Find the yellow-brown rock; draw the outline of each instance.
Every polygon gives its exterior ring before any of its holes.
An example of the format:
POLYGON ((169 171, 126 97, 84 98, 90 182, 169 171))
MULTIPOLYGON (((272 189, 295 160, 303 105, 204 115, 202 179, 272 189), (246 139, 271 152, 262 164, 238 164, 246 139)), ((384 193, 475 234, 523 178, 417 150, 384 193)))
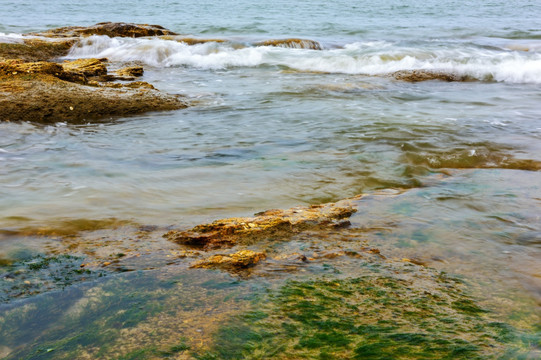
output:
POLYGON ((457 75, 456 74, 439 71, 425 70, 403 70, 392 73, 390 76, 398 80, 412 82, 416 82, 434 80, 438 80, 450 82, 462 81, 466 81, 470 80, 467 76, 457 75))
POLYGON ((114 72, 119 76, 126 77, 138 77, 143 76, 144 72, 144 70, 142 66, 132 66, 128 67, 122 68, 114 72))
POLYGON ((110 37, 142 37, 151 36, 174 35, 177 34, 159 25, 138 24, 118 22, 102 22, 88 27, 74 26, 58 28, 35 34, 36 35, 51 37, 73 37, 97 35, 106 35, 110 37))
POLYGON ((246 269, 255 265, 266 258, 265 252, 256 252, 249 250, 243 250, 232 254, 220 255, 214 255, 208 258, 198 261, 191 265, 192 268, 218 268, 232 270, 246 269))
POLYGON ((33 39, 24 39, 24 43, 0 43, 0 59, 20 59, 26 61, 42 61, 67 55, 71 47, 76 43, 76 39, 58 40, 51 40, 49 41, 31 38, 33 39))
POLYGON ((268 46, 290 48, 305 49, 318 50, 322 50, 321 45, 316 41, 305 39, 291 38, 286 39, 275 39, 259 42, 254 45, 259 46, 268 46))
POLYGON ((50 62, 35 62, 27 63, 20 60, 0 61, 0 121, 25 121, 45 123, 52 123, 61 121, 70 122, 90 121, 106 117, 128 115, 142 113, 148 111, 184 109, 187 105, 181 96, 165 94, 156 90, 148 83, 138 82, 126 85, 122 84, 120 88, 109 87, 110 83, 93 82, 92 86, 88 86, 84 72, 91 73, 103 71, 100 64, 96 64, 96 69, 82 67, 81 72, 64 70, 66 65, 50 62))
POLYGON ((301 206, 285 210, 274 209, 259 213, 255 217, 233 218, 218 220, 208 224, 199 225, 187 231, 170 231, 163 236, 170 240, 182 244, 197 246, 201 246, 207 249, 227 245, 252 243, 265 238, 270 239, 279 239, 289 237, 293 234, 306 229, 317 227, 332 227, 344 223, 339 220, 350 217, 356 210, 346 201, 339 203, 331 203, 307 207, 301 206))
POLYGON ((105 64, 106 59, 100 59, 91 58, 87 59, 79 59, 71 61, 65 61, 62 65, 63 69, 67 72, 72 72, 81 74, 87 77, 99 76, 107 74, 107 68, 105 64))

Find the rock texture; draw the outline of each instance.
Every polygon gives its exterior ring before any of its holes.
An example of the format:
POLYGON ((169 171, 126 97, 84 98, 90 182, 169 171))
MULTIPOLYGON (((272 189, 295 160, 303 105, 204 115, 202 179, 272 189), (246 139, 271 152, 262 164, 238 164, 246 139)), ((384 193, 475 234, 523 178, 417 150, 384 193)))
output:
POLYGON ((455 81, 467 81, 471 79, 466 76, 459 75, 440 71, 424 70, 402 70, 392 73, 390 76, 398 80, 412 82, 416 82, 434 80, 439 80, 451 82, 455 81))
POLYGON ((203 247, 207 249, 237 244, 245 244, 255 242, 264 238, 273 238, 277 239, 290 237, 294 233, 311 228, 326 227, 347 226, 348 222, 344 220, 352 215, 356 210, 347 200, 339 203, 331 203, 320 205, 313 205, 309 207, 297 207, 286 210, 269 210, 258 214, 254 217, 232 218, 217 220, 212 223, 199 225, 187 231, 180 231, 176 230, 170 231, 163 236, 176 243, 203 247))
POLYGON ((50 37, 75 37, 97 35, 106 35, 110 37, 144 37, 151 36, 174 35, 177 34, 159 25, 138 24, 118 22, 102 22, 89 27, 76 26, 64 27, 53 29, 43 32, 32 34, 35 35, 50 37))
POLYGON ((259 42, 254 45, 259 46, 268 46, 290 48, 306 49, 317 50, 322 50, 321 45, 317 41, 305 39, 291 38, 286 39, 279 39, 267 40, 259 42))
POLYGON ((71 122, 86 121, 158 110, 172 110, 187 107, 186 102, 179 96, 161 93, 145 82, 138 82, 129 84, 105 83, 90 79, 108 74, 103 59, 83 59, 63 63, 43 62, 25 62, 21 60, 10 60, 0 61, 0 121, 27 121, 45 123, 51 123, 60 121, 71 122))
POLYGON ((255 265, 266 258, 265 252, 256 252, 249 250, 243 250, 232 254, 222 255, 214 255, 208 258, 200 260, 191 265, 192 268, 217 268, 227 270, 239 270, 251 267, 255 265))
POLYGON ((0 43, 0 60, 5 59, 19 59, 25 61, 42 61, 67 55, 70 49, 77 41, 76 39, 58 40, 50 41, 35 39, 26 39, 21 43, 0 43))

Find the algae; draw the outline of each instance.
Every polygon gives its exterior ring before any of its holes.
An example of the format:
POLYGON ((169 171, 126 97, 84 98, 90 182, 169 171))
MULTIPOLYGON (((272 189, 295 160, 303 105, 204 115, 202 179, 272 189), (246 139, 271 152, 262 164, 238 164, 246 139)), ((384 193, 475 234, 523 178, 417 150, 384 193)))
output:
POLYGON ((39 294, 45 292, 63 289, 76 283, 90 280, 105 276, 107 273, 102 270, 93 270, 82 268, 83 258, 76 256, 64 254, 65 255, 51 256, 39 255, 23 260, 12 263, 8 263, 0 268, 0 303, 6 303, 12 301, 17 298, 23 298, 39 294))
POLYGON ((310 281, 289 281, 282 288, 256 303, 253 311, 229 320, 215 335, 215 342, 212 351, 195 355, 197 359, 205 360, 212 359, 474 359, 527 357, 538 353, 539 333, 521 331, 508 324, 491 320, 490 312, 476 304, 463 288, 462 281, 441 273, 434 272, 429 276, 416 282, 396 276, 374 273, 363 277, 342 279, 326 278, 310 281), (433 286, 426 287, 427 281, 433 286))

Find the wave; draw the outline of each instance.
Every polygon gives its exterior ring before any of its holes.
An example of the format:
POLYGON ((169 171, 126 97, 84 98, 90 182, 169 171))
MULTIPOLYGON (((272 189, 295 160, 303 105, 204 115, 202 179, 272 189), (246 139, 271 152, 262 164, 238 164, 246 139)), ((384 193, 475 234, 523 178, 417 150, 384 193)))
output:
POLYGON ((23 43, 23 39, 25 37, 21 34, 10 33, 8 34, 0 32, 0 43, 23 43))
POLYGON ((71 51, 68 57, 105 57, 113 61, 138 61, 157 67, 187 66, 202 69, 221 69, 234 67, 280 66, 300 71, 355 74, 375 76, 390 74, 400 71, 421 70, 451 74, 476 80, 515 83, 541 83, 541 52, 513 50, 509 48, 489 48, 469 43, 442 43, 422 42, 415 46, 405 46, 395 43, 380 41, 350 43, 338 49, 327 49, 317 50, 268 46, 253 44, 228 41, 212 41, 197 43, 190 45, 179 40, 157 39, 110 38, 106 36, 92 36, 81 40, 71 51))

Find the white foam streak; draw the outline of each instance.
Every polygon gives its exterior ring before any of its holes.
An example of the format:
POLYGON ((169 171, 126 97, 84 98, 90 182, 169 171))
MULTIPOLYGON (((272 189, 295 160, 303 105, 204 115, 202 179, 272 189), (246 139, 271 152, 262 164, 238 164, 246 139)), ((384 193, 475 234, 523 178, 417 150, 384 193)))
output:
POLYGON ((225 43, 206 43, 191 46, 174 41, 157 39, 110 38, 106 36, 93 36, 83 40, 79 46, 73 48, 69 57, 106 57, 113 61, 140 61, 156 67, 186 66, 205 69, 218 69, 232 67, 254 67, 262 65, 284 66, 301 71, 311 71, 371 75, 382 75, 402 70, 429 70, 469 76, 476 79, 514 83, 541 83, 541 53, 503 50, 489 50, 473 46, 458 45, 445 49, 440 46, 431 47, 425 43, 424 48, 402 47, 386 42, 363 42, 348 44, 342 49, 337 49, 318 51, 303 49, 292 49, 266 46, 238 48, 225 43))
POLYGON ((1 33, 0 31, 0 43, 23 43, 23 35, 21 34, 9 33, 11 34, 1 33))

